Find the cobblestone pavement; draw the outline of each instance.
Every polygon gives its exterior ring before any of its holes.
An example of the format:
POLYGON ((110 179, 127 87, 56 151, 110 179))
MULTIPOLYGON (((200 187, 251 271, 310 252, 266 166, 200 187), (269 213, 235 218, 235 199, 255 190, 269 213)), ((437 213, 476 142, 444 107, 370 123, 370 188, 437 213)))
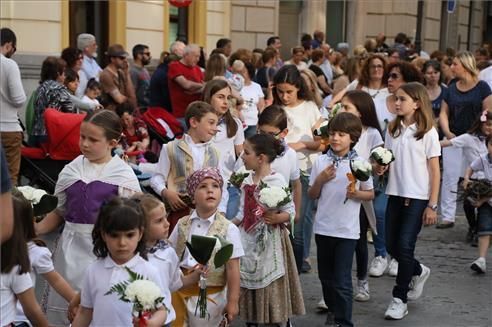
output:
MULTIPOLYGON (((369 279, 371 298, 368 303, 353 302, 353 321, 355 326, 372 327, 388 326, 409 327, 457 327, 492 326, 492 256, 489 250, 487 273, 483 275, 477 275, 470 270, 469 266, 478 255, 478 250, 464 242, 467 226, 465 217, 458 217, 455 227, 451 229, 439 230, 434 227, 423 228, 417 243, 416 256, 420 261, 431 269, 431 274, 426 284, 422 297, 414 302, 409 302, 408 308, 409 314, 401 321, 390 321, 384 320, 384 313, 391 299, 391 291, 395 281, 394 277, 385 276, 369 279)), ((313 242, 311 261, 313 268, 311 273, 301 275, 301 279, 307 315, 293 318, 293 325, 297 327, 309 327, 324 326, 326 315, 318 312, 316 306, 321 297, 320 283, 317 276, 316 249, 313 242)), ((369 243, 370 259, 372 258, 373 246, 369 243)), ((237 321, 232 326, 244 326, 244 323, 237 321)), ((355 261, 353 275, 355 276, 355 261)), ((354 277, 353 281, 355 286, 356 281, 354 277)))

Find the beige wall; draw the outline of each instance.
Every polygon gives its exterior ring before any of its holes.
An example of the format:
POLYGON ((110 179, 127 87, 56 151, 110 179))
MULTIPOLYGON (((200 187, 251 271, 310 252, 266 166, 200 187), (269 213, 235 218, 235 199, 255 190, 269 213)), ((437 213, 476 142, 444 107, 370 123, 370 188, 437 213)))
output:
POLYGON ((160 53, 164 50, 164 9, 164 1, 140 1, 126 0, 126 45, 127 51, 131 54, 133 46, 140 43, 148 45, 150 50, 152 53, 154 58, 159 58, 160 53))
POLYGON ((230 37, 232 41, 233 50, 240 48, 252 49, 257 47, 262 48, 266 48, 266 40, 271 36, 278 34, 278 24, 279 0, 268 1, 264 0, 231 0, 231 6, 230 37))
POLYGON ((52 54, 59 54, 63 47, 62 42, 62 6, 61 1, 14 1, 2 0, 0 3, 0 27, 10 27, 16 34, 18 40, 17 43, 18 52, 22 53, 43 54, 47 55, 52 54))
POLYGON ((230 38, 231 30, 231 1, 207 1, 207 25, 206 44, 205 46, 208 53, 209 53, 215 48, 217 40, 221 38, 230 38))

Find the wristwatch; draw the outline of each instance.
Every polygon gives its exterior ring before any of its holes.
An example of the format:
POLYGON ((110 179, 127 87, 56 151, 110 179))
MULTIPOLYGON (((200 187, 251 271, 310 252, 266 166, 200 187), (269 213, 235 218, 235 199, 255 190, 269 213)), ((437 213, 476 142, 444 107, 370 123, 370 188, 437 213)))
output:
POLYGON ((427 207, 434 211, 437 211, 438 207, 438 205, 436 204, 433 205, 429 204, 428 203, 427 207))

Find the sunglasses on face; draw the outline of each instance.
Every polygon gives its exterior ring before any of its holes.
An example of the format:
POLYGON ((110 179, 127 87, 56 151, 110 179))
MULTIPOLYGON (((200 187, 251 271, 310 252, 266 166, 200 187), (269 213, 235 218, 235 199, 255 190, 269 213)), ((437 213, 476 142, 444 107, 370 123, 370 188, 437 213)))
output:
POLYGON ((395 79, 393 80, 399 79, 399 75, 395 73, 392 73, 388 75, 388 78, 395 79))

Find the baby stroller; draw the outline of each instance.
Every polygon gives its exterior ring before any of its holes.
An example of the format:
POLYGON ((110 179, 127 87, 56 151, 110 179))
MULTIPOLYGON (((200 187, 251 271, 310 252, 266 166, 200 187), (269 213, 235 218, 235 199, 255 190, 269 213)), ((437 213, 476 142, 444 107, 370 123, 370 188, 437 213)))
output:
POLYGON ((29 181, 29 185, 35 185, 53 194, 58 176, 62 169, 71 161, 81 154, 79 144, 80 127, 85 115, 81 114, 64 113, 57 110, 48 108, 44 114, 45 123, 48 139, 49 140, 40 147, 28 147, 26 146, 21 148, 21 163, 20 176, 27 178, 29 181))

